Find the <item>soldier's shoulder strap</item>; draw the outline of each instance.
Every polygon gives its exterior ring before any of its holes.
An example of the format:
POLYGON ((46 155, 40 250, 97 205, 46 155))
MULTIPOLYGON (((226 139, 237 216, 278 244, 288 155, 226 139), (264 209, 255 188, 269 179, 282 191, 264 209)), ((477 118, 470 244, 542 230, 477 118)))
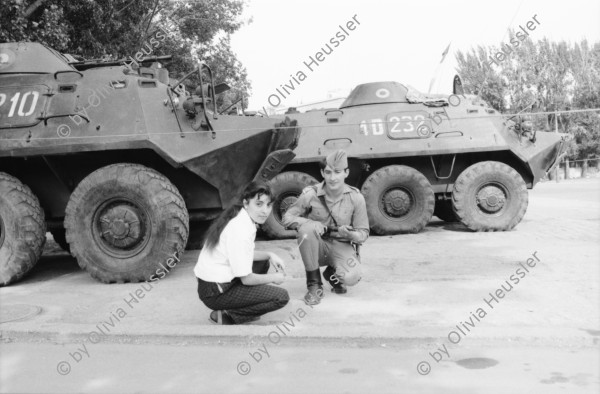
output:
POLYGON ((321 203, 327 212, 329 216, 332 220, 335 226, 335 227, 339 227, 337 220, 336 220, 331 211, 329 207, 326 202, 325 197, 324 195, 323 195, 318 196, 318 197, 321 203))
POLYGON ((361 193, 359 189, 353 186, 348 185, 348 186, 352 191, 357 193, 361 193))

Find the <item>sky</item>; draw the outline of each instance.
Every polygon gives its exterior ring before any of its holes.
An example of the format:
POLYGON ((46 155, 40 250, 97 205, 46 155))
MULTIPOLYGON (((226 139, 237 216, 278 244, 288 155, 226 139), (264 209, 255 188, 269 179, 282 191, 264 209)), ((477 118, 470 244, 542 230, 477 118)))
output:
POLYGON ((451 93, 456 64, 454 53, 458 50, 466 51, 481 45, 497 45, 510 42, 509 28, 518 29, 536 16, 538 23, 529 34, 535 40, 545 37, 555 41, 578 42, 585 38, 591 43, 600 41, 600 0, 547 1, 529 0, 477 1, 473 0, 451 1, 406 1, 376 0, 360 1, 322 0, 247 0, 243 18, 253 20, 232 35, 232 48, 248 72, 252 85, 252 94, 249 100, 249 109, 259 110, 271 104, 280 104, 287 107, 323 100, 329 97, 345 97, 356 84, 377 81, 397 81, 427 92, 434 76, 435 82, 431 93, 451 93), (322 47, 331 54, 321 56, 318 66, 310 61, 322 47), (450 43, 450 50, 441 65, 442 54, 450 43), (347 23, 354 20, 350 27, 355 29, 349 31, 347 23), (339 44, 336 48, 332 39, 339 44))

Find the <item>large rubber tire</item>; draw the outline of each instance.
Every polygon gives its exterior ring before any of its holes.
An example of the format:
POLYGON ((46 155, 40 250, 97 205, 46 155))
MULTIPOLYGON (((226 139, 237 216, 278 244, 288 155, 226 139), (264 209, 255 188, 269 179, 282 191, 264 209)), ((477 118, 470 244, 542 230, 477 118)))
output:
POLYGON ((136 164, 121 163, 100 168, 82 180, 73 192, 67 206, 65 220, 66 238, 70 246, 72 255, 77 259, 79 265, 90 273, 92 277, 106 283, 120 282, 134 282, 161 279, 168 260, 180 256, 185 247, 189 232, 189 219, 184 201, 176 187, 163 175, 149 168, 136 164))
POLYGON ((526 211, 528 203, 528 195, 526 185, 520 174, 511 167, 501 162, 486 161, 474 164, 463 171, 455 181, 453 193, 453 208, 460 221, 472 231, 505 231, 514 228, 522 219, 526 211))
POLYGON ((435 204, 434 215, 440 219, 446 222, 451 223, 459 222, 459 220, 453 209, 452 200, 437 200, 435 204))
POLYGON ((16 178, 0 171, 0 286, 7 285, 20 279, 33 268, 41 256, 46 237, 46 226, 43 211, 38 200, 28 187, 16 178))
POLYGON ((305 187, 318 183, 315 178, 305 173, 299 172, 284 172, 273 178, 270 183, 274 196, 273 209, 272 213, 262 227, 263 230, 268 237, 272 239, 276 239, 295 238, 297 233, 293 230, 286 230, 282 224, 282 217, 285 212, 297 199, 305 187))
POLYGON ((435 204, 435 197, 431 185, 424 175, 411 167, 400 165, 391 165, 380 169, 371 174, 364 183, 361 190, 365 198, 370 225, 373 232, 380 235, 384 235, 404 233, 417 233, 425 227, 432 217, 435 204))
POLYGON ((70 253, 70 247, 66 239, 66 230, 63 228, 57 229, 59 228, 50 230, 54 240, 61 248, 61 249, 70 253))

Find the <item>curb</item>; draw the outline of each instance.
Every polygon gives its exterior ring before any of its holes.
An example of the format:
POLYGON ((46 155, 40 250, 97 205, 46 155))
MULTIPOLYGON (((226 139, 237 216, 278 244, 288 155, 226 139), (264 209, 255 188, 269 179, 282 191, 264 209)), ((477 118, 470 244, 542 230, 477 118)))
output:
MULTIPOLYGON (((222 334, 174 335, 148 333, 150 334, 113 334, 103 335, 100 341, 91 343, 130 344, 148 344, 181 346, 188 345, 216 345, 249 346, 267 342, 274 345, 288 347, 317 345, 322 346, 351 348, 376 347, 405 348, 421 348, 428 349, 437 344, 448 343, 448 339, 444 337, 385 337, 363 336, 320 336, 298 335, 246 335, 242 334, 226 335, 222 334)), ((600 337, 583 336, 547 336, 469 337, 458 343, 448 346, 473 346, 492 347, 496 346, 513 347, 555 347, 580 348, 597 347, 600 343, 600 337)), ((67 333, 55 331, 29 331, 1 330, 0 335, 0 343, 7 343, 17 342, 34 343, 75 344, 87 341, 91 342, 89 333, 67 333)))

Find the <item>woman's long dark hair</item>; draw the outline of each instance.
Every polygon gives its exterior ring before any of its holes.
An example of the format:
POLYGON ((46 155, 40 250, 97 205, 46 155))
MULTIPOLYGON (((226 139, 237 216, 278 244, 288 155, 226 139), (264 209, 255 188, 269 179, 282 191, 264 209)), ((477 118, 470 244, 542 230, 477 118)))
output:
POLYGON ((248 201, 256 196, 259 198, 263 195, 267 195, 272 201, 273 197, 272 191, 269 185, 263 181, 252 181, 247 184, 241 196, 231 205, 222 212, 212 223, 206 233, 204 247, 210 250, 217 246, 222 232, 226 226, 239 212, 242 209, 244 200, 248 201))

